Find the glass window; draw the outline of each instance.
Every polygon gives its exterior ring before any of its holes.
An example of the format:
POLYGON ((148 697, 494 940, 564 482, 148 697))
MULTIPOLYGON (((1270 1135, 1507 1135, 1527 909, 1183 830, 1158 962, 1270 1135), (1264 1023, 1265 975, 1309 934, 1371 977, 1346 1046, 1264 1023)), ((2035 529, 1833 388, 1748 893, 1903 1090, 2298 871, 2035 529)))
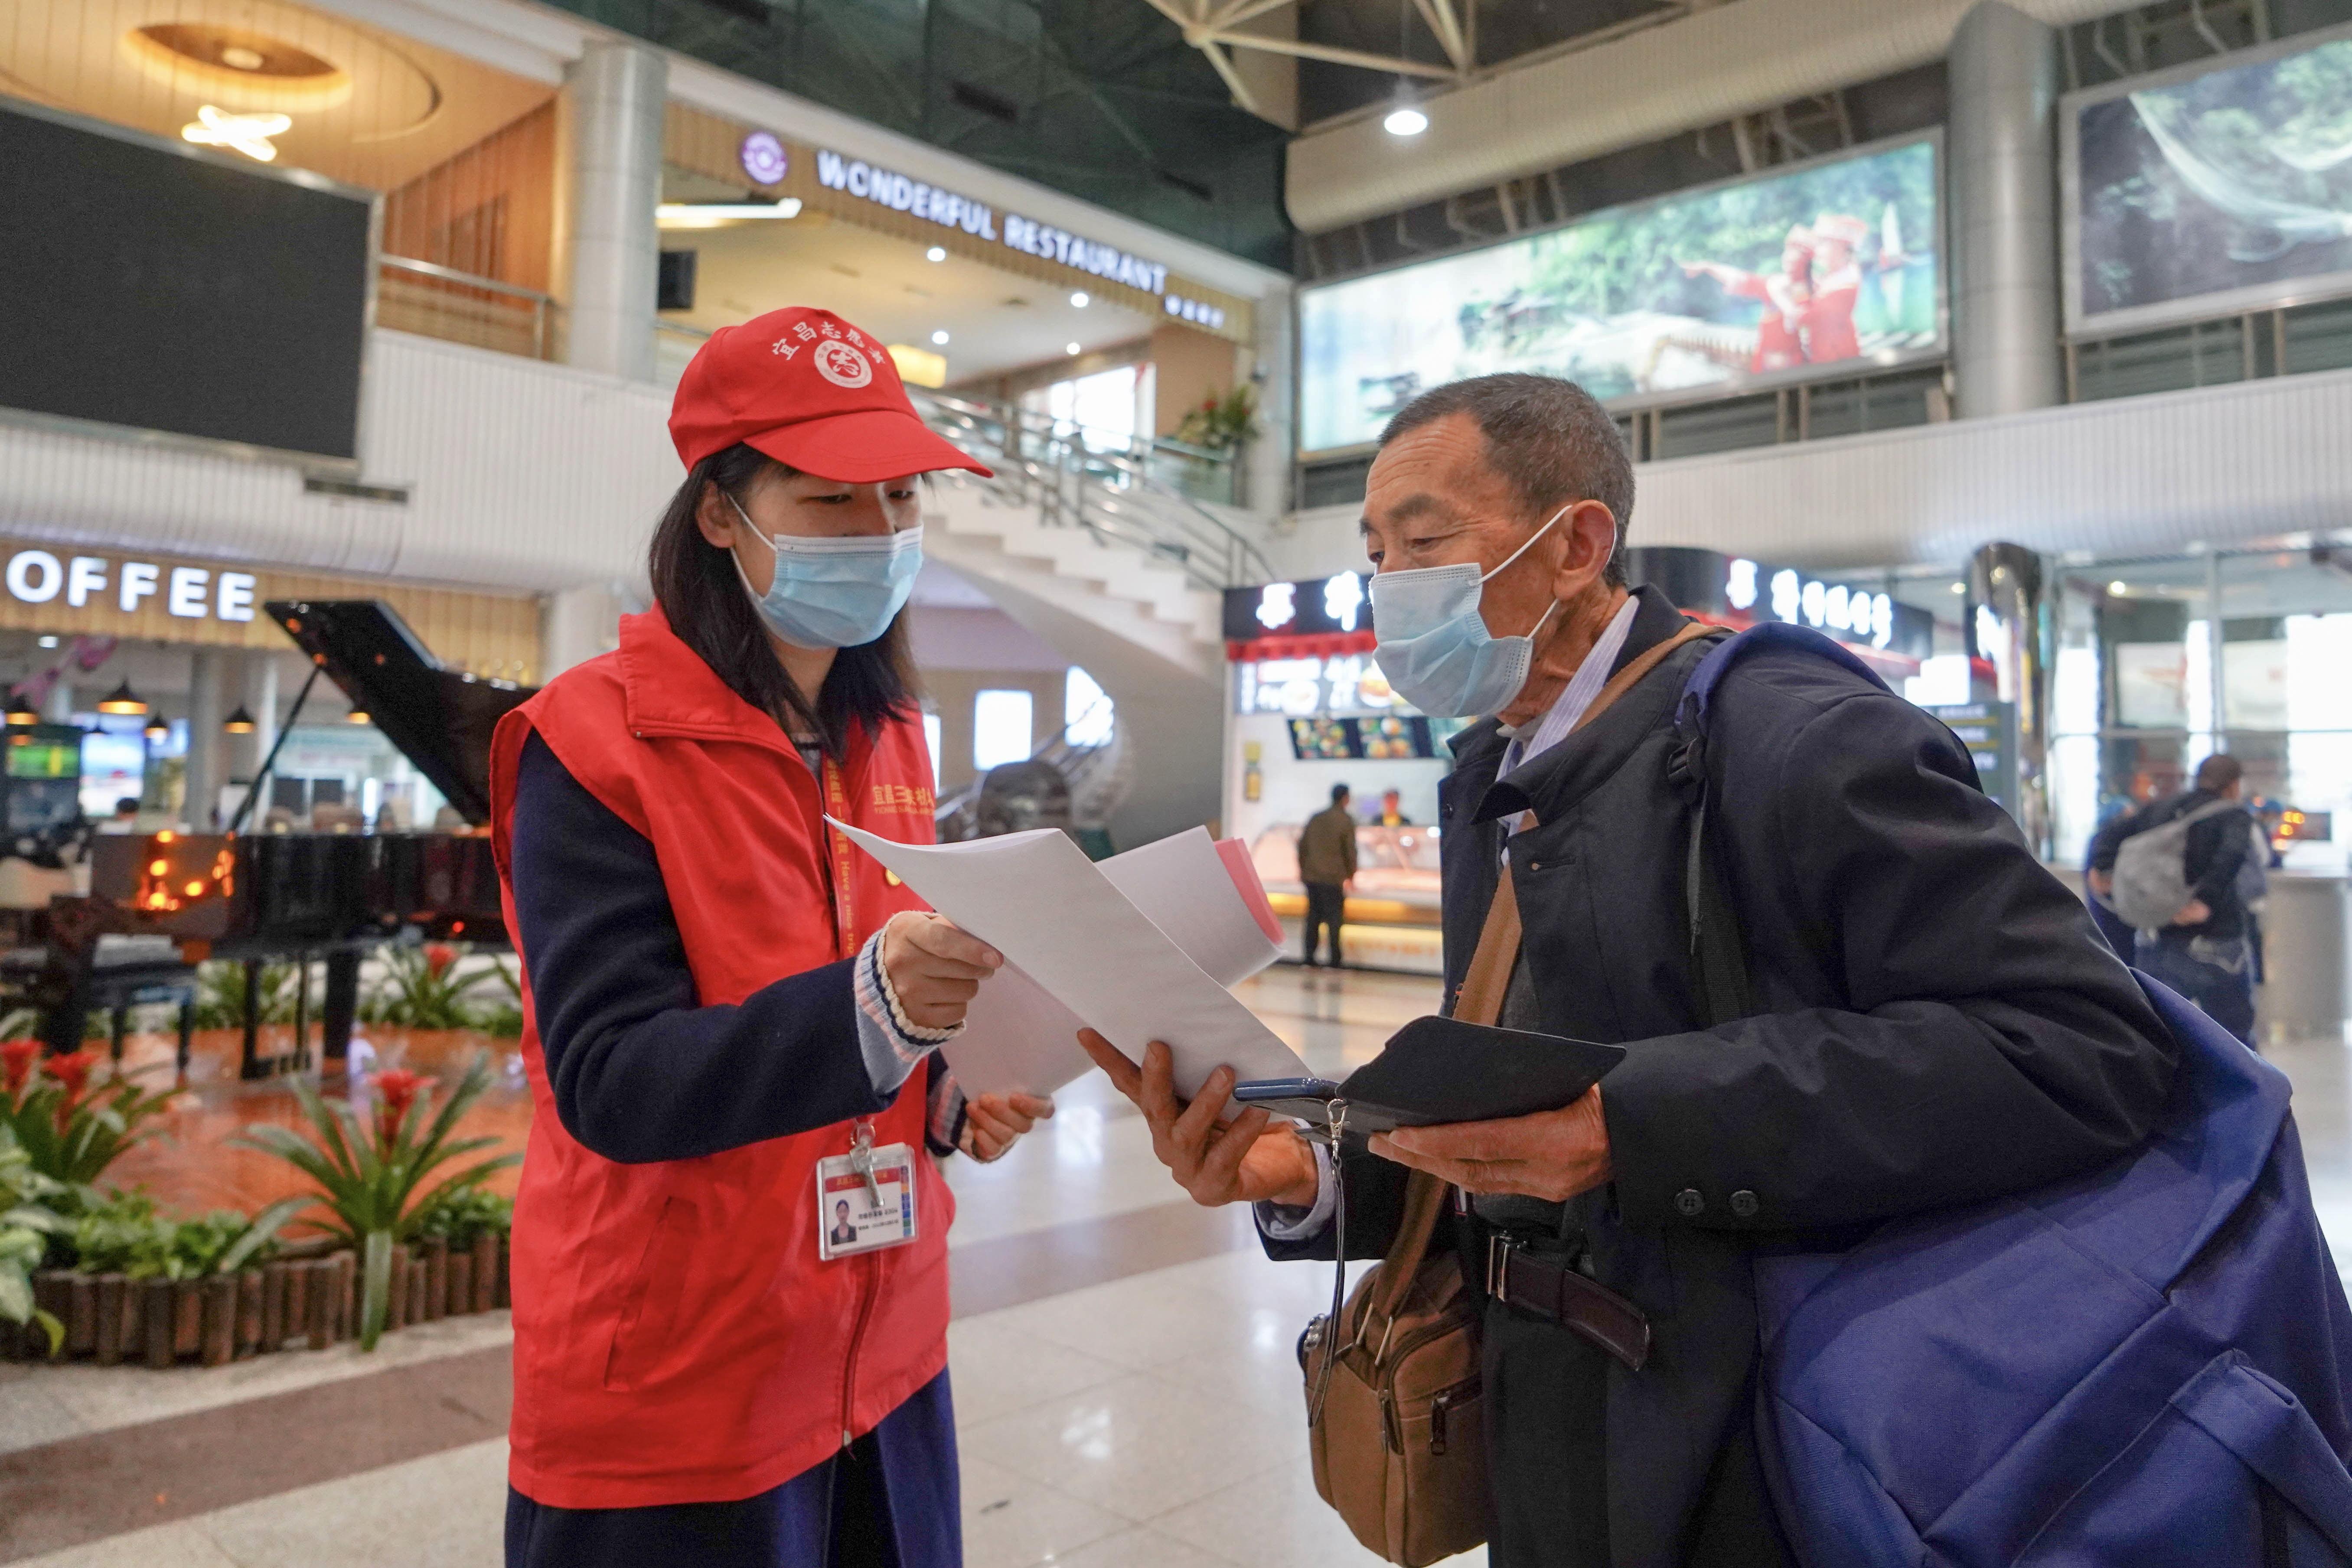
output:
POLYGON ((975 768, 982 772, 999 765, 1026 760, 1032 752, 1034 699, 1031 691, 1015 689, 982 689, 975 697, 973 726, 973 761, 975 768))
POLYGON ((1066 671, 1065 687, 1065 713, 1066 739, 1071 746, 1093 747, 1106 744, 1111 740, 1115 722, 1115 704, 1086 669, 1073 666, 1066 671))

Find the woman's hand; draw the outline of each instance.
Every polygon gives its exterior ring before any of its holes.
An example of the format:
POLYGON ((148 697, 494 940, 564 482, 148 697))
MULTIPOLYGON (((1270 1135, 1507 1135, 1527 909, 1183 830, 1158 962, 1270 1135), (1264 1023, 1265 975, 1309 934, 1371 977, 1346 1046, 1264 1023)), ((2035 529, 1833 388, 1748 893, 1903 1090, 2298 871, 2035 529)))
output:
POLYGON ((1051 1097, 1014 1092, 984 1094, 966 1100, 966 1123, 958 1143, 963 1152, 982 1163, 999 1159, 1021 1135, 1031 1131, 1037 1121, 1052 1118, 1055 1108, 1051 1097))
POLYGON ((1249 1108, 1224 1126, 1218 1125, 1235 1078, 1230 1067, 1219 1067, 1189 1106, 1172 1093, 1172 1057, 1165 1043, 1151 1042, 1139 1069, 1097 1032, 1085 1029, 1078 1041, 1120 1092, 1139 1107, 1151 1129, 1154 1152, 1197 1204, 1209 1207, 1234 1202, 1270 1201, 1294 1206, 1310 1206, 1318 1200, 1318 1169, 1311 1148, 1287 1121, 1274 1124, 1264 1109, 1249 1108))
POLYGON ((880 960, 899 1005, 908 1021, 922 1028, 950 1029, 961 1022, 980 982, 1003 965, 1003 956, 940 915, 908 910, 893 917, 885 927, 880 960))

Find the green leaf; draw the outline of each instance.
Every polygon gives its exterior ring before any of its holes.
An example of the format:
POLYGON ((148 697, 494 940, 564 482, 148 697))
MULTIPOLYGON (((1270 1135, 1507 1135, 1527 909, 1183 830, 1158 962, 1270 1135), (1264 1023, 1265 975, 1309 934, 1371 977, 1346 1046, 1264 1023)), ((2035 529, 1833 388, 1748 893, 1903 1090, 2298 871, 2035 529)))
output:
POLYGON ((313 1194, 295 1194, 272 1204, 253 1216, 241 1236, 222 1254, 215 1266, 217 1271, 223 1273, 234 1272, 264 1246, 274 1239, 279 1229, 297 1214, 319 1201, 313 1194))
POLYGON ((0 1317, 22 1324, 30 1320, 35 1310, 35 1301, 29 1280, 23 1273, 13 1270, 0 1270, 0 1317))

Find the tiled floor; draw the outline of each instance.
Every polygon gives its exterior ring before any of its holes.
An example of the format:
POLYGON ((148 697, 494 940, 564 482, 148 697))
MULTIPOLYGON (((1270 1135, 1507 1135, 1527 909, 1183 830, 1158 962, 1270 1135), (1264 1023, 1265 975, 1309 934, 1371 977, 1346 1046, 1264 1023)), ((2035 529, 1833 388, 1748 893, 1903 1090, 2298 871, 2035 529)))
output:
MULTIPOLYGON (((971 1568, 1322 1568, 1374 1562, 1315 1497, 1307 1461, 1293 1344, 1301 1323, 1326 1302, 1330 1277, 1321 1267, 1269 1265, 1245 1234, 1185 1205, 1150 1156, 1143 1122, 1094 1078, 1066 1092, 1057 1120, 995 1167, 952 1166, 961 1212, 953 1239, 964 1311, 949 1331, 963 1458, 965 1541, 971 1568), (967 1268, 989 1291, 963 1291, 967 1268)), ((499 1563, 505 1455, 502 1442, 465 1440, 442 1449, 33 1556, 11 1552, 0 1516, 0 1558, 59 1568, 292 1568, 320 1563, 485 1568, 499 1563)), ((357 1393, 392 1367, 472 1366, 505 1341, 502 1318, 454 1321, 394 1336, 367 1363, 347 1349, 239 1364, 217 1373, 0 1368, 0 1485, 12 1458, 37 1460, 43 1446, 331 1384, 357 1393)), ((1372 1054, 1393 1027, 1433 1005, 1431 983, 1361 973, 1338 977, 1285 968, 1249 984, 1245 997, 1320 1072, 1335 1077, 1372 1054)), ((2339 1256, 2352 1248, 2352 1066, 2340 1041, 2301 1041, 2272 1052, 2295 1079, 2297 1115, 2321 1211, 2339 1256)), ((247 1116, 268 1097, 215 1095, 208 1113, 247 1116)), ((526 1111, 509 1100, 485 1108, 518 1128, 526 1111)))

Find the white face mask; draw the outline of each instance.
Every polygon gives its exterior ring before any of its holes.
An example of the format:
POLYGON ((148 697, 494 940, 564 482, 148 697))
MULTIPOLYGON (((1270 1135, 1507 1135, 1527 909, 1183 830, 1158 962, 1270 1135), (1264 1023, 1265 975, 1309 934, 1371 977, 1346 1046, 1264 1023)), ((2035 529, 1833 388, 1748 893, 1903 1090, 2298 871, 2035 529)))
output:
POLYGON ((1557 512, 1496 568, 1482 574, 1475 562, 1374 574, 1370 586, 1377 643, 1374 658, 1393 689, 1423 712, 1439 716, 1484 716, 1505 708, 1524 686, 1531 668, 1533 641, 1559 603, 1554 601, 1526 635, 1497 638, 1488 631, 1480 611, 1483 584, 1512 564, 1578 503, 1571 502, 1557 512))
POLYGON ((765 595, 755 591, 737 557, 736 569, 761 616, 776 635, 796 647, 814 648, 863 646, 880 637, 906 603, 922 562, 922 529, 920 524, 888 534, 823 538, 762 535, 740 503, 729 496, 747 531, 765 544, 776 558, 771 585, 765 595))

